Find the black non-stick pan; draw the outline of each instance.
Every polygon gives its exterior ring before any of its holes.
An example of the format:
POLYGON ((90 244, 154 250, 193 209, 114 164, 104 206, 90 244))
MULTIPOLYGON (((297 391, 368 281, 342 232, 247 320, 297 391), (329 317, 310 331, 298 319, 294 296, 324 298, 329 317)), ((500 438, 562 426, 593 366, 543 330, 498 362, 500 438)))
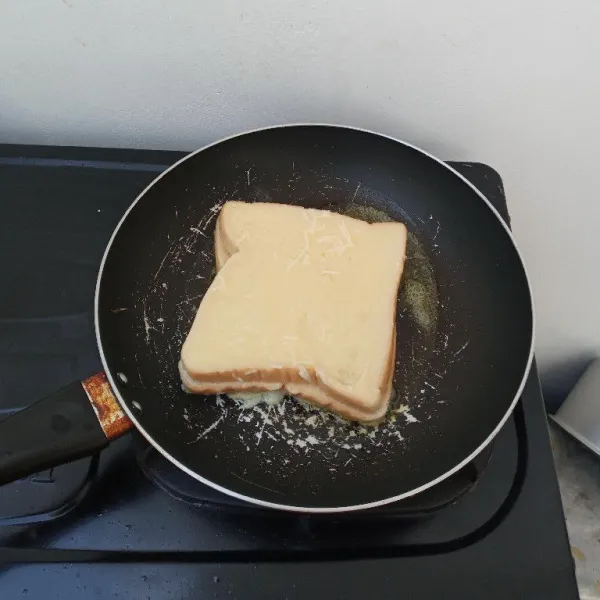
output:
MULTIPOLYGON (((509 230, 482 194, 446 164, 410 145, 384 136, 345 127, 306 125, 268 128, 228 138, 189 155, 158 177, 133 203, 117 227, 109 243, 98 275, 95 314, 98 343, 107 379, 100 375, 69 387, 0 423, 0 482, 6 482, 30 472, 98 450, 134 425, 161 453, 189 475, 228 494, 263 506, 301 511, 330 512, 365 508, 390 502, 418 493, 451 475, 490 443, 516 404, 532 361, 533 319, 531 295, 524 267, 509 230), (225 397, 188 395, 182 390, 177 369, 180 348, 199 304, 214 275, 213 232, 220 206, 227 199, 286 203, 333 210, 373 221, 391 219, 404 222, 410 232, 406 266, 398 299, 397 358, 392 406, 385 421, 376 428, 352 424, 288 398, 277 406, 244 407, 225 397)), ((279 302, 289 302, 287 289, 280 289, 279 302)))

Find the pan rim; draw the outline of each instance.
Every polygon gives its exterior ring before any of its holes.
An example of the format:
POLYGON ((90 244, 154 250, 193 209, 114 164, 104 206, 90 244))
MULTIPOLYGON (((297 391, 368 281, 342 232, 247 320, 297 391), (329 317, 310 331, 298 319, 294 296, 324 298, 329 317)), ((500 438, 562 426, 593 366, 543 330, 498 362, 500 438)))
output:
POLYGON ((220 492, 248 503, 267 508, 291 512, 313 514, 330 514, 360 511, 387 505, 416 495, 440 483, 461 469, 486 448, 493 440, 508 420, 521 396, 533 364, 536 323, 536 319, 531 282, 521 253, 512 232, 497 210, 480 190, 465 177, 441 159, 415 145, 389 135, 359 127, 330 123, 290 123, 256 128, 224 137, 203 146, 187 154, 162 172, 147 186, 138 195, 124 213, 114 229, 108 242, 101 261, 96 282, 94 304, 94 325, 97 345, 103 367, 114 394, 123 410, 138 430, 150 444, 168 460, 188 475, 220 492), (528 357, 520 383, 505 414, 489 435, 475 450, 456 465, 441 475, 423 485, 398 495, 362 504, 331 507, 306 507, 272 502, 248 496, 222 486, 206 478, 187 467, 156 442, 138 421, 135 415, 123 398, 107 364, 100 333, 99 318, 99 297, 102 278, 106 261, 114 240, 129 214, 146 193, 163 177, 182 163, 199 153, 223 142, 253 133, 276 129, 291 128, 295 127, 326 127, 350 130, 378 136, 412 149, 431 159, 448 170, 461 180, 478 195, 503 227, 516 252, 527 283, 529 293, 531 316, 531 333, 528 357))

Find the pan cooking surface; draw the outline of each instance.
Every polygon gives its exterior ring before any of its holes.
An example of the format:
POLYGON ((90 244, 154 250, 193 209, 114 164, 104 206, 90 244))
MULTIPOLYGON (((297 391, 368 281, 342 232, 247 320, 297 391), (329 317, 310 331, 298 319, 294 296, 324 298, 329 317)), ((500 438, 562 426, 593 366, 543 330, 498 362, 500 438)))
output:
MULTIPOLYGON (((107 256, 99 290, 98 323, 103 357, 122 398, 143 431, 168 455, 197 476, 235 493, 265 502, 308 508, 343 507, 370 503, 408 494, 447 473, 481 446, 508 412, 524 376, 531 348, 532 315, 527 280, 511 240, 496 216, 477 193, 451 171, 416 150, 383 137, 348 129, 310 126, 266 130, 231 139, 197 153, 163 176, 142 196, 121 225, 107 256), (272 407, 261 405, 244 410, 226 397, 194 396, 182 392, 177 367, 179 352, 200 301, 214 275, 213 230, 221 205, 227 199, 281 202, 334 210, 371 221, 392 219, 404 222, 409 230, 407 260, 398 301, 397 352, 393 403, 385 421, 377 428, 354 425, 291 399, 272 407)), ((286 302, 286 290, 281 289, 281 302, 286 302)))

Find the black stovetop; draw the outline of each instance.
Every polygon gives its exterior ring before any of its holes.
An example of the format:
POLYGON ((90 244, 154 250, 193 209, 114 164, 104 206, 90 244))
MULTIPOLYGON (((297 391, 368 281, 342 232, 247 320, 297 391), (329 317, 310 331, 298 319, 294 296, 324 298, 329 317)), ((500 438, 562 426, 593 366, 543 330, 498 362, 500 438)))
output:
MULTIPOLYGON (((59 598, 321 598, 458 598, 462 599, 578 598, 541 395, 535 367, 514 415, 499 434, 485 470, 476 472, 476 484, 450 507, 413 517, 405 504, 374 514, 337 517, 289 515, 238 505, 167 472, 137 436, 123 438, 100 455, 0 488, 0 598, 59 598), (149 472, 163 487, 147 480, 149 472)), ((181 153, 0 145, 0 388, 0 415, 18 409, 65 384, 101 369, 94 337, 92 310, 95 278, 102 253, 112 229, 130 202, 160 171, 180 157, 181 153)), ((490 167, 472 163, 458 163, 454 166, 478 186, 507 219, 502 181, 490 167)))

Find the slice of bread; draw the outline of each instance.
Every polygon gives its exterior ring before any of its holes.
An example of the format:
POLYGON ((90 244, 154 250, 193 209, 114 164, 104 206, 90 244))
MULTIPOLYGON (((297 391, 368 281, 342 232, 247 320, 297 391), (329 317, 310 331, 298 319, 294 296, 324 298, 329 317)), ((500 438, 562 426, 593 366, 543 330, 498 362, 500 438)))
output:
POLYGON ((217 221, 215 236, 215 253, 218 273, 202 301, 181 353, 180 370, 184 387, 196 393, 218 393, 282 389, 352 420, 373 421, 382 417, 387 410, 395 361, 395 316, 397 293, 403 268, 406 244, 406 228, 400 223, 371 224, 331 212, 271 203, 249 203, 230 201, 224 205, 217 221))

